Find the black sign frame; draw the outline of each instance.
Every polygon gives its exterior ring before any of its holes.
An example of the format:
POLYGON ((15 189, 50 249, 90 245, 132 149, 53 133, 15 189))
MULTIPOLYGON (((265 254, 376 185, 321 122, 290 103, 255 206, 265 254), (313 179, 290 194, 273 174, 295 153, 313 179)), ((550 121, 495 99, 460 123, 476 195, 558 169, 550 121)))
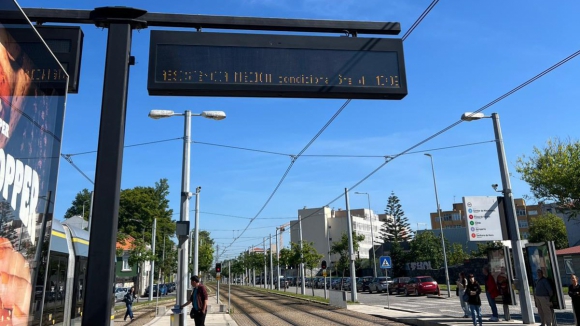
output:
MULTIPOLYGON (((354 99, 403 99, 407 94, 407 87, 402 40, 393 38, 369 38, 335 37, 258 34, 221 33, 167 31, 163 31, 151 30, 148 81, 149 95, 177 96, 213 96, 236 97, 275 97, 298 98, 331 98, 354 99), (337 50, 356 51, 362 54, 369 52, 384 52, 397 53, 397 66, 392 68, 398 70, 398 88, 326 85, 328 86, 273 84, 197 83, 177 81, 156 81, 156 72, 158 65, 166 64, 156 51, 160 45, 174 45, 220 47, 261 48, 272 49, 337 50)), ((176 67, 172 67, 171 71, 183 71, 176 67)), ((384 76, 380 75, 388 80, 390 76, 384 76)), ((349 69, 348 62, 344 69, 349 69)), ((182 55, 180 52, 173 55, 182 55)))

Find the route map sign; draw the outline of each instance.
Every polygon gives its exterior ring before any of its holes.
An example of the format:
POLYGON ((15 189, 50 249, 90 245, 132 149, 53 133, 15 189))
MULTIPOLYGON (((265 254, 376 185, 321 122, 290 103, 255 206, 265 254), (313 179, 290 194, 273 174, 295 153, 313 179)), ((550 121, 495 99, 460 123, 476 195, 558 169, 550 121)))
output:
POLYGON ((148 82, 149 95, 264 97, 368 99, 402 99, 408 94, 404 62, 402 40, 391 38, 365 38, 223 33, 166 31, 151 31, 148 82))
POLYGON ((467 227, 468 237, 470 241, 490 241, 503 240, 502 227, 500 216, 498 197, 486 196, 474 196, 472 197, 463 197, 463 203, 467 218, 467 227))

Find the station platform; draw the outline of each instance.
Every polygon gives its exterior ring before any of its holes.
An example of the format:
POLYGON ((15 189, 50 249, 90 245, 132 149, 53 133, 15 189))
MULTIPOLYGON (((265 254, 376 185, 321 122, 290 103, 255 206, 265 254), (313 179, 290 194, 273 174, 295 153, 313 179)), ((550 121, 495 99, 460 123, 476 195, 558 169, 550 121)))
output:
MULTIPOLYGON (((444 316, 423 312, 410 312, 392 309, 387 309, 386 307, 361 304, 349 304, 346 309, 375 316, 380 316, 394 321, 411 325, 426 326, 468 326, 473 324, 471 318, 463 318, 444 316)), ((224 325, 228 325, 232 326, 237 324, 228 313, 211 312, 207 314, 205 324, 213 326, 224 325)), ((172 313, 170 309, 165 315, 155 318, 146 325, 168 326, 172 326, 172 313)), ((521 320, 502 321, 501 318, 499 322, 492 322, 491 324, 499 326, 514 325, 523 324, 521 320)), ((187 325, 194 325, 194 321, 187 316, 187 325)), ((488 324, 491 323, 484 319, 484 323, 488 324)))

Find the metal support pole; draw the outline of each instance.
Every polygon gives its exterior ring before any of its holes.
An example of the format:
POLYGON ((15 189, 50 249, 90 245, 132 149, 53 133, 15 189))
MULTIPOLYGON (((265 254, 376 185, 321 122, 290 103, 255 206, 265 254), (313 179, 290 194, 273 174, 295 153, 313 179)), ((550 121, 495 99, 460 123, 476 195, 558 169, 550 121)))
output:
POLYGON ((369 218, 371 226, 371 236, 372 250, 373 248, 372 255, 372 259, 374 276, 376 279, 377 275, 376 262, 374 243, 374 236, 373 221, 373 217, 371 212, 370 195, 369 193, 355 192, 355 194, 365 194, 367 195, 369 214, 369 218))
POLYGON ((195 235, 194 254, 193 271, 193 275, 199 275, 199 199, 201 188, 202 187, 198 187, 196 188, 195 199, 195 217, 194 228, 195 235))
POLYGON ((95 245, 89 246, 87 273, 85 291, 86 295, 83 306, 82 324, 88 326, 106 326, 110 325, 113 312, 114 300, 112 289, 115 279, 114 270, 120 194, 122 163, 124 143, 127 96, 132 28, 131 24, 127 21, 109 24, 103 92, 94 188, 94 214, 95 218, 91 223, 91 241, 95 245))
POLYGON ((441 211, 438 199, 438 194, 437 190, 435 174, 433 160, 431 154, 424 154, 430 158, 432 170, 433 180, 434 184, 436 201, 439 220, 442 246, 444 258, 444 263, 446 280, 448 297, 450 297, 450 282, 449 277, 447 260, 445 243, 443 230, 442 223, 443 223, 441 215, 441 211))
MULTIPOLYGON (((91 191, 91 196, 89 212, 88 223, 88 229, 87 229, 89 233, 90 234, 93 211, 93 207, 94 193, 95 192, 91 191)), ((83 217, 84 219, 84 216, 83 217)))
MULTIPOLYGON (((278 274, 277 281, 277 286, 278 290, 281 290, 280 277, 281 270, 280 269, 280 255, 279 251, 278 232, 279 228, 276 228, 276 245, 277 269, 277 276, 278 274)), ((285 286, 284 284, 284 288, 286 288, 285 286)))
POLYGON ((345 188, 345 196, 347 216, 347 226, 349 246, 350 275, 351 281, 351 302, 357 302, 357 288, 356 279, 355 258, 353 242, 353 233, 352 220, 350 212, 349 203, 348 188, 345 188))
POLYGON ((229 260, 228 265, 228 313, 231 314, 231 287, 232 279, 233 279, 231 275, 231 260, 229 260))
POLYGON ((331 270, 330 266, 332 262, 331 259, 331 252, 330 239, 331 241, 330 233, 331 227, 332 226, 328 225, 327 232, 328 251, 328 261, 327 266, 328 264, 329 278, 329 290, 332 290, 332 281, 331 270))
POLYGON ((522 319, 524 324, 535 324, 533 308, 528 285, 528 280, 525 268, 522 244, 521 243, 515 208, 505 153, 505 152, 498 113, 492 113, 493 123, 501 177, 502 181, 503 193, 505 197, 506 209, 506 218, 509 224, 509 228, 511 240, 516 277, 518 281, 517 285, 519 292, 522 319))
POLYGON ((304 260, 303 253, 303 245, 302 226, 301 217, 299 214, 299 223, 300 243, 300 254, 301 252, 300 259, 300 264, 301 284, 301 294, 304 295, 305 293, 305 278, 304 267, 303 258, 304 260))
MULTIPOLYGON (((181 189, 180 222, 189 221, 189 201, 190 195, 189 191, 190 187, 190 154, 191 132, 191 111, 187 110, 184 113, 184 134, 183 149, 182 172, 181 189)), ((187 278, 188 272, 188 240, 185 240, 180 244, 178 260, 178 271, 177 276, 178 280, 177 284, 176 299, 178 305, 183 305, 187 300, 186 300, 188 284, 187 278)), ((186 326, 186 315, 183 313, 179 315, 179 326, 186 326)))
POLYGON ((267 282, 267 266, 266 247, 266 241, 265 243, 266 237, 264 237, 263 240, 263 248, 264 266, 264 274, 262 278, 261 279, 263 286, 264 290, 266 288, 267 282))
MULTIPOLYGON (((153 292, 154 276, 155 260, 152 260, 151 263, 149 291, 149 301, 153 301, 153 292)), ((156 218, 155 218, 153 223, 152 236, 152 255, 155 256, 155 252, 156 248, 155 246, 156 242, 156 218)))
POLYGON ((271 233, 269 239, 270 245, 269 243, 270 247, 270 289, 273 289, 273 279, 274 275, 273 268, 273 261, 272 242, 272 238, 271 233))

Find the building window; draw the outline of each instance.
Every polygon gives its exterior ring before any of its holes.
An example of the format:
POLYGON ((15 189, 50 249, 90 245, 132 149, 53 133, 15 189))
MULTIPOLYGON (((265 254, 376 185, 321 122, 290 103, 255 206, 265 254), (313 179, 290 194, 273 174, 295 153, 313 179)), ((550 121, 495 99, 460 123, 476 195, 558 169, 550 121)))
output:
POLYGON ((455 214, 452 214, 452 219, 455 221, 461 221, 461 215, 457 213, 453 213, 455 214))
POLYGON ((524 231, 521 235, 522 238, 524 239, 528 239, 529 237, 529 233, 525 232, 524 231))
POLYGON ((517 216, 526 216, 526 212, 525 209, 517 209, 517 216))
POLYGON ((122 267, 122 271, 131 271, 132 269, 130 265, 129 266, 128 258, 130 257, 126 256, 123 256, 122 267))
POLYGON ((532 211, 528 211, 528 215, 534 216, 538 214, 536 210, 530 210, 532 211))
POLYGON ((526 220, 518 220, 519 229, 520 228, 528 228, 528 221, 526 220))

